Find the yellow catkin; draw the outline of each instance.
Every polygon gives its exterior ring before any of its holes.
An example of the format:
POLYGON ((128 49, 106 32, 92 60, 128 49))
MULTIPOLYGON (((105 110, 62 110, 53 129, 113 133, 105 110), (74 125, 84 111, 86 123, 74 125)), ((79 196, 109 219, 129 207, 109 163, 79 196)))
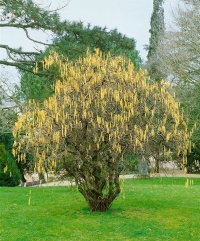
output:
MULTIPOLYGON (((12 152, 18 161, 25 161, 26 157, 25 153, 31 150, 37 164, 36 169, 42 171, 45 166, 56 168, 56 162, 55 158, 63 158, 63 150, 76 146, 76 142, 81 143, 87 154, 92 156, 91 151, 98 150, 101 155, 108 152, 103 150, 100 148, 108 148, 112 155, 120 156, 124 147, 135 154, 146 151, 149 155, 157 153, 158 148, 157 144, 161 137, 164 146, 173 146, 175 149, 171 150, 167 147, 165 154, 167 159, 173 151, 179 158, 183 155, 183 163, 186 158, 186 152, 191 149, 192 144, 188 142, 189 136, 186 123, 183 119, 184 115, 183 111, 179 112, 179 104, 168 91, 170 87, 169 83, 161 82, 160 84, 147 81, 149 78, 147 72, 142 70, 135 70, 133 64, 122 56, 112 57, 108 54, 105 58, 97 48, 92 55, 88 50, 85 58, 80 58, 74 63, 70 62, 62 56, 53 51, 46 57, 42 60, 41 64, 44 69, 48 69, 52 65, 58 66, 58 72, 60 76, 53 86, 56 93, 44 101, 43 105, 38 104, 33 101, 28 102, 27 110, 19 116, 18 120, 15 124, 13 134, 15 140, 12 152), (48 162, 48 160, 55 160, 54 162, 48 162), (171 124, 167 120, 172 119, 171 124), (23 137, 20 133, 25 133, 23 137)), ((194 127, 190 135, 194 132, 195 124, 194 127)), ((37 64, 34 71, 37 71, 37 64)))

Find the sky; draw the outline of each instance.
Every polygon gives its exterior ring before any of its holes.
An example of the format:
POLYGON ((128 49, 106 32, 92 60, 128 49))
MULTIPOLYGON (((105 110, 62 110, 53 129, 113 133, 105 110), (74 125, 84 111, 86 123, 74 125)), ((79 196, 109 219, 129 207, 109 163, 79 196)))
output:
MULTIPOLYGON (((153 0, 69 0, 69 2, 67 6, 59 12, 62 18, 71 21, 82 21, 86 26, 88 22, 94 26, 108 27, 108 29, 116 29, 120 32, 128 37, 136 39, 136 47, 140 54, 143 60, 146 60, 147 53, 144 49, 144 45, 148 45, 149 39, 150 20, 153 8, 153 0)), ((22 45, 24 51, 30 51, 43 48, 43 46, 36 46, 31 41, 27 40, 23 31, 12 28, 0 28, 0 44, 7 44, 12 47, 17 48, 22 45)), ((172 20, 171 13, 180 0, 165 0, 164 8, 165 10, 165 22, 167 27, 171 24, 172 20)), ((43 6, 47 6, 51 2, 50 8, 53 9, 64 4, 67 0, 35 0, 36 3, 43 4, 43 6)), ((44 33, 34 31, 30 35, 36 39, 45 41, 48 36, 43 34, 44 33)), ((10 78, 13 78, 13 82, 18 82, 18 76, 11 66, 10 68, 3 69, 10 73, 10 78)), ((5 52, 0 50, 0 58, 5 57, 5 52)))
MULTIPOLYGON (((93 25, 104 27, 105 26, 109 29, 113 29, 117 28, 117 30, 128 37, 134 38, 137 44, 137 48, 140 52, 141 57, 145 60, 147 54, 143 47, 149 43, 149 38, 150 20, 153 9, 153 0, 83 0, 71 0, 66 8, 62 13, 62 16, 66 19, 73 21, 74 20, 78 21, 80 20, 84 22, 85 24, 90 23, 93 25)), ((167 27, 171 21, 171 16, 170 12, 177 4, 179 0, 165 0, 165 19, 167 27)))

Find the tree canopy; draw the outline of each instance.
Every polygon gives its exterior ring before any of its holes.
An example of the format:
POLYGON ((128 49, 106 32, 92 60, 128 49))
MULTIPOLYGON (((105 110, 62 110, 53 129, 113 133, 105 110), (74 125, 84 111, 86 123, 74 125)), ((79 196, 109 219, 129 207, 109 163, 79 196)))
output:
POLYGON ((92 211, 105 211, 120 192, 119 175, 124 162, 124 154, 130 154, 137 155, 142 161, 158 153, 168 159, 175 157, 181 160, 183 167, 186 162, 185 158, 189 144, 187 126, 179 109, 179 105, 168 91, 170 86, 163 83, 153 83, 148 79, 145 71, 135 69, 133 64, 123 56, 116 56, 104 55, 97 48, 94 53, 87 52, 86 57, 80 58, 74 63, 52 51, 43 63, 45 69, 50 69, 54 64, 59 69, 60 78, 54 85, 55 93, 41 104, 30 100, 26 111, 21 115, 15 125, 13 134, 15 139, 13 147, 13 153, 19 161, 26 161, 26 155, 34 155, 35 171, 55 170, 60 162, 65 163, 65 167, 68 173, 74 177, 79 190, 85 198, 92 211))

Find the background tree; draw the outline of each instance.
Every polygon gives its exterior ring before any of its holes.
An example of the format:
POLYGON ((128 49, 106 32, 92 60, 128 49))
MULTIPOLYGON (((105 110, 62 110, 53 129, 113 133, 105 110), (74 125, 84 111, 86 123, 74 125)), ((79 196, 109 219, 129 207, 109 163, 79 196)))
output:
MULTIPOLYGON (((173 15, 174 21, 174 27, 170 31, 166 31, 163 38, 164 44, 159 45, 159 60, 161 63, 160 67, 163 69, 163 74, 167 75, 171 75, 172 81, 175 83, 187 84, 192 85, 199 85, 199 77, 200 73, 199 66, 200 62, 199 57, 200 50, 199 43, 199 28, 200 14, 199 16, 200 9, 200 5, 199 1, 194 1, 190 0, 185 4, 181 7, 179 6, 176 10, 173 15)), ((186 1, 182 1, 183 3, 186 1)))
POLYGON ((102 52, 96 51, 93 55, 89 51, 86 57, 78 60, 74 63, 53 52, 45 59, 44 68, 48 69, 53 65, 59 69, 60 79, 55 84, 55 93, 41 105, 33 101, 29 101, 29 105, 25 113, 21 115, 15 125, 13 134, 15 138, 13 153, 19 160, 26 161, 26 154, 35 156, 35 171, 52 170, 58 166, 59 162, 64 163, 68 173, 74 177, 79 190, 85 198, 91 211, 106 211, 120 192, 119 175, 125 162, 123 156, 128 153, 144 160, 155 154, 158 143, 166 160, 172 152, 176 157, 181 159, 184 166, 188 144, 187 126, 179 112, 179 106, 168 92, 169 87, 163 83, 161 87, 157 82, 151 83, 143 70, 135 70, 133 64, 123 56, 115 57, 108 55, 102 56, 102 52))
POLYGON ((161 41, 163 37, 165 29, 164 16, 164 10, 163 3, 164 5, 164 0, 154 0, 153 3, 153 12, 151 16, 150 25, 151 29, 150 27, 149 33, 150 31, 150 37, 149 42, 147 60, 148 58, 147 66, 149 74, 153 80, 160 81, 164 76, 162 72, 160 71, 159 66, 158 53, 158 45, 163 43, 161 41))
MULTIPOLYGON (((169 77, 173 84, 176 91, 178 100, 181 102, 181 106, 185 108, 185 115, 189 122, 189 127, 197 123, 197 127, 194 132, 192 136, 192 140, 195 145, 199 147, 200 141, 199 137, 200 129, 200 113, 199 111, 200 107, 199 103, 200 89, 200 82, 199 80, 200 72, 199 68, 200 64, 200 58, 199 60, 200 52, 200 30, 199 26, 200 18, 200 2, 195 0, 183 0, 181 5, 179 5, 173 15, 173 20, 174 26, 168 31, 166 31, 163 37, 163 44, 161 43, 158 48, 158 55, 160 64, 159 67, 163 74, 169 77)), ((198 155, 198 160, 200 160, 200 156, 196 153, 198 148, 195 147, 191 149, 196 159, 198 155)), ((190 154, 190 160, 192 155, 190 154)))
MULTIPOLYGON (((58 35, 53 41, 53 46, 46 48, 45 52, 36 58, 40 60, 47 56, 50 51, 54 50, 58 53, 66 57, 71 61, 76 61, 77 59, 86 55, 86 50, 94 51, 94 48, 99 48, 104 54, 110 52, 112 56, 124 55, 125 57, 130 59, 138 69, 141 63, 141 58, 139 57, 139 53, 136 49, 136 43, 134 39, 128 38, 120 33, 116 30, 107 31, 106 28, 97 27, 97 26, 91 28, 89 24, 86 28, 81 22, 74 22, 69 24, 67 29, 62 35, 58 35)), ((53 94, 52 86, 59 76, 58 71, 54 68, 52 68, 52 71, 43 71, 42 66, 38 66, 40 72, 47 73, 49 77, 43 76, 37 76, 37 74, 31 73, 23 73, 20 80, 21 88, 21 92, 24 99, 33 99, 41 102, 46 98, 53 94)))
MULTIPOLYGON (((99 27, 90 28, 90 23, 85 29, 82 22, 77 23, 75 22, 61 21, 58 12, 60 9, 66 7, 69 1, 67 1, 60 7, 52 11, 47 7, 43 8, 41 4, 37 5, 31 0, 12 0, 8 2, 3 0, 1 0, 0 5, 1 9, 0 14, 1 19, 0 28, 7 27, 20 29, 24 31, 27 38, 34 43, 39 45, 41 44, 47 47, 53 47, 60 53, 64 53, 72 60, 74 60, 85 53, 87 44, 92 47, 90 48, 98 47, 103 50, 111 52, 114 47, 115 53, 118 51, 120 52, 122 47, 126 50, 126 54, 135 61, 136 65, 138 60, 141 62, 138 57, 138 53, 135 49, 135 40, 126 38, 126 37, 119 34, 115 29, 106 34, 106 27, 104 30, 99 27), (31 37, 30 35, 31 30, 36 30, 46 32, 53 37, 50 41, 54 40, 53 43, 42 42, 31 37), (113 40, 109 47, 108 45, 108 38, 113 40), (92 42, 89 38, 92 37, 92 42), (120 49, 116 50, 118 46, 120 49), (106 43, 103 43, 104 39, 106 43), (116 41, 119 40, 119 43, 116 41), (134 49, 134 51, 130 50, 134 49)), ((32 73, 33 68, 38 60, 45 56, 41 54, 42 50, 36 48, 36 51, 30 52, 24 52, 21 46, 17 49, 15 49, 10 46, 1 44, 0 48, 5 49, 7 53, 7 58, 3 60, 0 60, 0 64, 14 66, 20 70, 32 73)), ((45 72, 41 73, 38 70, 37 75, 45 76, 45 72)))

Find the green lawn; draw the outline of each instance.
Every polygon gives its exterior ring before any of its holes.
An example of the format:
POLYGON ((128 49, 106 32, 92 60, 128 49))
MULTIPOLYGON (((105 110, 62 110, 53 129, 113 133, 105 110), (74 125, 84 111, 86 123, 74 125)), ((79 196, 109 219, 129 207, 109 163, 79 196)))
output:
POLYGON ((77 192, 76 187, 41 187, 23 188, 19 187, 13 188, 0 188, 0 241, 10 241, 14 240, 25 241, 31 240, 36 241, 45 240, 49 241, 74 240, 78 241, 85 240, 93 241, 116 240, 124 241, 133 240, 140 241, 144 240, 153 241, 179 240, 196 241, 200 240, 200 179, 194 179, 194 185, 185 186, 185 178, 155 178, 151 179, 126 179, 124 185, 122 193, 114 202, 110 210, 105 213, 93 213, 88 210, 86 202, 81 195, 77 192), (30 206, 28 202, 31 194, 31 199, 30 206))

